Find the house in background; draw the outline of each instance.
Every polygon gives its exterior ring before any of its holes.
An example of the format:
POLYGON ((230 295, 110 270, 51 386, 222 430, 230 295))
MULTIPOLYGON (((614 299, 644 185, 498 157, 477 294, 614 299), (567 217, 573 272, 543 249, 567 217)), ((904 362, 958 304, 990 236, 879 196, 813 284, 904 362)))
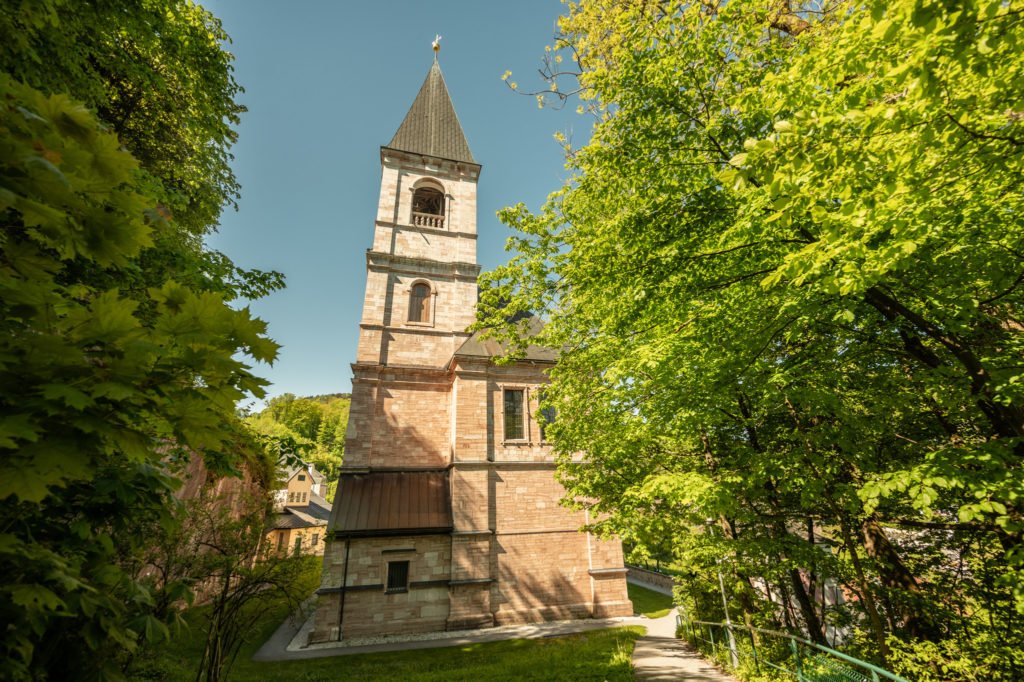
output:
POLYGON ((285 485, 275 491, 274 500, 275 508, 280 509, 287 505, 307 503, 311 495, 316 495, 322 498, 326 495, 326 477, 316 469, 315 465, 301 463, 298 465, 288 468, 284 476, 285 485))
POLYGON ((312 465, 303 464, 289 468, 285 473, 285 485, 274 492, 275 512, 271 520, 265 537, 266 547, 280 555, 291 553, 295 554, 324 555, 327 522, 330 514, 330 503, 322 496, 326 490, 325 477, 312 465))

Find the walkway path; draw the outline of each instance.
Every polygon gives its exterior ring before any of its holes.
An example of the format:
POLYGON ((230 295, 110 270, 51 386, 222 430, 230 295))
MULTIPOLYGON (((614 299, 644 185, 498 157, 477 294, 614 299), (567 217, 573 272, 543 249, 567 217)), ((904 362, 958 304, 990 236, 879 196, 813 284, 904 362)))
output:
MULTIPOLYGON (((331 642, 303 647, 309 631, 313 602, 305 603, 296 617, 286 620, 252 657, 257 661, 283 661, 357 654, 458 646, 466 644, 513 639, 543 638, 629 625, 641 625, 647 629, 647 634, 637 640, 632 659, 637 680, 673 680, 691 682, 736 682, 732 678, 720 672, 699 656, 690 646, 675 638, 675 610, 659 620, 637 617, 568 621, 421 635, 331 642)), ((649 589, 665 592, 661 589, 644 584, 649 589)))
MULTIPOLYGON (((632 657, 635 680, 670 680, 690 682, 735 682, 734 678, 722 672, 700 656, 695 649, 676 637, 676 608, 667 615, 658 619, 637 619, 647 630, 646 635, 637 640, 632 657)), ((672 591, 644 583, 637 583, 650 590, 667 594, 672 591)))

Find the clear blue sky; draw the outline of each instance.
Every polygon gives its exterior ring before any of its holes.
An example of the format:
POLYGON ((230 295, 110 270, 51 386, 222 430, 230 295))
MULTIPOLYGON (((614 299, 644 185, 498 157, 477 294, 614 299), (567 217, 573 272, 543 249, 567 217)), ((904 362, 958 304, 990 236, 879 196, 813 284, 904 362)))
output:
POLYGON ((589 136, 590 118, 575 114, 575 103, 561 111, 539 110, 534 99, 512 93, 500 79, 507 68, 524 91, 542 86, 537 70, 564 6, 557 0, 395 2, 232 0, 206 0, 202 4, 219 17, 232 39, 237 81, 247 90, 239 99, 249 110, 242 118, 233 166, 243 190, 238 211, 225 210, 219 231, 208 242, 243 267, 279 270, 287 276, 287 289, 251 304, 253 311, 269 323, 271 336, 284 346, 275 365, 258 367, 259 373, 272 381, 271 396, 287 392, 303 395, 350 391, 365 278, 365 249, 370 246, 380 180, 379 147, 389 142, 411 104, 432 62, 431 41, 436 33, 443 36, 439 63, 474 156, 483 166, 478 195, 479 263, 487 270, 506 260, 503 248, 509 232, 494 216, 498 209, 521 201, 536 209, 566 178, 562 152, 552 135, 561 130, 579 144, 589 136))

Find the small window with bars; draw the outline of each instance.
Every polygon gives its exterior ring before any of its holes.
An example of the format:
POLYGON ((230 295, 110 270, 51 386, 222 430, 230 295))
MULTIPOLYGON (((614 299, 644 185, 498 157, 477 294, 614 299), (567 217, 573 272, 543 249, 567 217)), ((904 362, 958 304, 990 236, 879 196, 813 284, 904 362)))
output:
POLYGON ((389 561, 387 564, 387 572, 386 593, 408 592, 409 563, 408 559, 401 561, 389 561))
POLYGON ((504 440, 525 440, 525 434, 524 389, 504 389, 503 408, 504 440))

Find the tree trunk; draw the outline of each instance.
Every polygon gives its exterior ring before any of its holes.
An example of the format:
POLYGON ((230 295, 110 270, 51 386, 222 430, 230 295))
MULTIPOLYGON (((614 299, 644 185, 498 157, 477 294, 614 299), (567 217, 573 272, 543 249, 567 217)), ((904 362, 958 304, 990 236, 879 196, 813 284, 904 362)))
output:
POLYGON ((799 571, 794 568, 789 571, 790 580, 805 623, 811 640, 818 644, 827 645, 824 635, 822 626, 812 600, 809 596, 799 571))
POLYGON ((780 580, 778 585, 782 600, 783 612, 783 619, 787 631, 793 632, 797 630, 794 614, 792 612, 791 599, 788 590, 785 585, 785 581, 780 580))
POLYGON ((853 542, 850 532, 846 524, 841 521, 840 527, 844 542, 851 556, 857 578, 859 588, 863 597, 865 610, 867 611, 873 634, 880 653, 881 662, 885 665, 889 656, 889 650, 886 642, 885 633, 870 586, 866 579, 856 546, 853 542))
POLYGON ((939 630, 928 615, 920 610, 916 603, 921 593, 916 578, 904 564, 897 550, 889 540, 884 530, 874 518, 868 518, 862 522, 861 529, 866 552, 876 565, 880 579, 887 588, 905 592, 910 599, 902 599, 897 608, 903 620, 903 628, 909 636, 915 639, 935 640, 940 634, 939 630))
MULTIPOLYGON (((1024 436, 1024 411, 1016 406, 1002 404, 994 399, 991 386, 991 376, 976 354, 960 339, 944 332, 938 326, 893 298, 877 287, 872 287, 864 293, 865 301, 874 307, 889 321, 907 323, 917 332, 936 342, 951 353, 969 378, 971 392, 979 409, 987 418, 995 434, 1005 438, 1019 438, 1024 436)), ((931 369, 947 364, 915 336, 903 333, 904 349, 913 357, 931 369)), ((1024 444, 1018 444, 1014 450, 1019 454, 1024 454, 1024 444)))

